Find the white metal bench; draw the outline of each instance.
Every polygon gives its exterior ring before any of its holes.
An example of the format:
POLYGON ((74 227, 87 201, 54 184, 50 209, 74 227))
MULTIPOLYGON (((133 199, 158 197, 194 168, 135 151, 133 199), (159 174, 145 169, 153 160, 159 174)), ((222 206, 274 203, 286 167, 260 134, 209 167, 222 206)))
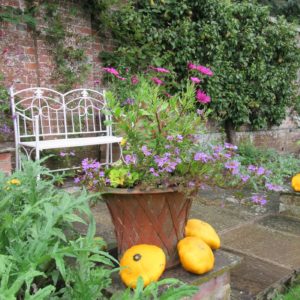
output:
MULTIPOLYGON (((14 92, 12 86, 10 92, 15 134, 16 154, 16 168, 21 169, 20 152, 23 149, 29 160, 34 150, 36 160, 40 159, 40 152, 44 150, 75 147, 80 147, 96 145, 106 145, 106 153, 104 165, 113 164, 113 159, 112 144, 121 142, 122 137, 113 136, 112 132, 111 117, 105 98, 105 91, 100 92, 89 89, 76 89, 63 94, 52 89, 37 87, 39 88, 30 88, 14 92)), ((120 146, 120 159, 122 155, 120 146)))

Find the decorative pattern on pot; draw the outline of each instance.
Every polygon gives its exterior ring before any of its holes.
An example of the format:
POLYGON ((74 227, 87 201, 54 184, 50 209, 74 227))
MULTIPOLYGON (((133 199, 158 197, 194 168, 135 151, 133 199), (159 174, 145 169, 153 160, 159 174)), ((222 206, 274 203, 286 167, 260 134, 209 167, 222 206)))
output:
POLYGON ((188 216, 192 200, 183 194, 173 189, 146 191, 119 189, 114 189, 102 195, 109 209, 115 227, 115 231, 118 247, 118 251, 119 257, 128 249, 134 245, 141 244, 151 244, 162 248, 166 255, 167 259, 167 268, 178 265, 179 261, 177 250, 177 244, 184 236, 184 229, 188 216))

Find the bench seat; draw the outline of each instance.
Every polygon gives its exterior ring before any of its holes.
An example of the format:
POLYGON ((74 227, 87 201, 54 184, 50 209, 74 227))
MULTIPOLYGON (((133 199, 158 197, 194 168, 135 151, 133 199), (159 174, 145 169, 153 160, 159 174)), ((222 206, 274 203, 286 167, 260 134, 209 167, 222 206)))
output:
POLYGON ((120 143, 122 139, 122 137, 112 136, 99 136, 95 137, 85 137, 77 138, 59 139, 45 140, 41 140, 36 143, 35 141, 28 141, 30 142, 23 141, 18 144, 32 148, 36 148, 37 145, 40 151, 41 150, 52 149, 63 148, 76 147, 85 146, 100 145, 107 144, 120 143))

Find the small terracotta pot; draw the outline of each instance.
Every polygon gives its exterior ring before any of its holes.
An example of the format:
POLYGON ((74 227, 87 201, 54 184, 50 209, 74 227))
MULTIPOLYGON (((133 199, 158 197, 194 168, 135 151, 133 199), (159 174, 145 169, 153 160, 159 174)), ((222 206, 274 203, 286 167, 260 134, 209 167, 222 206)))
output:
POLYGON ((144 191, 132 189, 111 189, 102 194, 111 215, 112 221, 115 227, 115 232, 117 240, 119 257, 129 248, 134 245, 141 244, 152 244, 162 248, 166 254, 167 260, 167 268, 173 267, 179 264, 179 260, 177 252, 177 244, 184 236, 184 228, 187 221, 192 200, 183 193, 173 189, 144 191))

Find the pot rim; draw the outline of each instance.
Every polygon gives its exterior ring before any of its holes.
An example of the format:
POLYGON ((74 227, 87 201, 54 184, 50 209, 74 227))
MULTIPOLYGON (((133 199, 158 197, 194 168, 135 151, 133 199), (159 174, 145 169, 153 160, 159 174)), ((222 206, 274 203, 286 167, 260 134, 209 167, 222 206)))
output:
POLYGON ((101 194, 158 194, 174 192, 178 192, 178 188, 174 188, 176 187, 172 188, 160 188, 145 190, 146 189, 132 188, 127 188, 129 189, 123 188, 105 188, 102 192, 101 190, 101 194))

